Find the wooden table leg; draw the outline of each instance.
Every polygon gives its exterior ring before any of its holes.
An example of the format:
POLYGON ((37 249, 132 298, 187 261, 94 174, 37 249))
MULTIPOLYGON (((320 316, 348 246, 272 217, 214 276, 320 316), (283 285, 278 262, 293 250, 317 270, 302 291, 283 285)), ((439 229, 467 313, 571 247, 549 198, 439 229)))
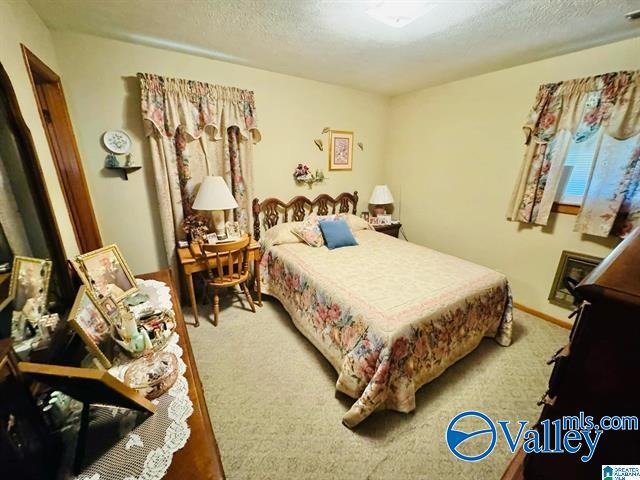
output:
POLYGON ((194 325, 197 327, 199 326, 199 317, 198 313, 197 302, 195 296, 193 281, 191 273, 185 273, 186 281, 190 299, 192 308, 192 311, 194 315, 195 323, 194 325))
POLYGON ((261 289, 260 266, 260 255, 257 251, 254 255, 254 276, 256 284, 257 296, 257 302, 260 307, 262 307, 262 294, 261 289))

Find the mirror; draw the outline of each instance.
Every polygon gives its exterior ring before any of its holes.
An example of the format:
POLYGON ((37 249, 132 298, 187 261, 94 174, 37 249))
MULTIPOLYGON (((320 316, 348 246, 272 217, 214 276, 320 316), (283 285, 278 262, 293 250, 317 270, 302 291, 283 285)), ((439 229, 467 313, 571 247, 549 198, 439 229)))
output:
POLYGON ((70 303, 71 281, 67 268, 64 252, 40 167, 29 131, 20 113, 13 89, 5 70, 0 63, 0 306, 0 339, 12 335, 16 341, 31 339, 28 350, 42 348, 48 341, 58 317, 49 313, 64 314, 70 303))

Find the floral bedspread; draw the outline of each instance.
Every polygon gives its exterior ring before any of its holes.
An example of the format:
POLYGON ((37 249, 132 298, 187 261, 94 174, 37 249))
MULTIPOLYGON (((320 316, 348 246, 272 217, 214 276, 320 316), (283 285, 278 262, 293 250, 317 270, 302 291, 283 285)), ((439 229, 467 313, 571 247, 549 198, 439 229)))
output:
POLYGON ((313 248, 301 243, 290 243, 274 246, 263 244, 261 278, 264 292, 277 298, 290 314, 296 326, 331 363, 338 373, 337 389, 357 400, 343 418, 343 423, 351 429, 376 410, 386 408, 408 413, 415 409, 415 390, 438 376, 448 367, 477 347, 484 336, 494 337, 504 347, 511 342, 512 306, 509 285, 504 275, 476 264, 369 230, 354 231, 359 246, 330 250, 325 247, 313 248))

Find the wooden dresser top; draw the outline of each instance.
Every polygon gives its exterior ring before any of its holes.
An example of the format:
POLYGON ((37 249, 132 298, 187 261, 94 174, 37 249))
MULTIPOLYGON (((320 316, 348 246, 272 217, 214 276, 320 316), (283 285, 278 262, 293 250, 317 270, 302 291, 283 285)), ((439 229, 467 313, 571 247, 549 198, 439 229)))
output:
POLYGON ((170 286, 173 304, 176 317, 177 331, 180 337, 179 344, 184 351, 183 358, 187 368, 185 374, 188 383, 189 395, 193 403, 194 411, 188 421, 191 430, 191 434, 185 446, 175 453, 165 479, 180 480, 193 479, 204 480, 225 479, 219 451, 212 427, 205 399, 203 390, 180 305, 171 277, 169 270, 162 271, 136 276, 140 278, 161 281, 170 286))

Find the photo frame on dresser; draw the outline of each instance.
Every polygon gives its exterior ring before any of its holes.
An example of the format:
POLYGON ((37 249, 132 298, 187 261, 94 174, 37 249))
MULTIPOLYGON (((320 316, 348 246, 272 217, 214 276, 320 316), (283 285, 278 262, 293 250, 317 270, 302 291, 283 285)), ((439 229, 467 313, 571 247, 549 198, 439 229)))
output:
POLYGON ((135 279, 122 254, 117 245, 114 244, 77 256, 72 263, 82 281, 92 292, 96 298, 101 299, 111 296, 117 302, 138 290, 135 279))
POLYGON ((89 351, 100 363, 105 368, 111 368, 113 359, 115 343, 111 335, 111 325, 108 320, 109 317, 104 305, 101 304, 87 288, 83 284, 80 288, 69 314, 69 322, 73 329, 81 338, 89 351))

